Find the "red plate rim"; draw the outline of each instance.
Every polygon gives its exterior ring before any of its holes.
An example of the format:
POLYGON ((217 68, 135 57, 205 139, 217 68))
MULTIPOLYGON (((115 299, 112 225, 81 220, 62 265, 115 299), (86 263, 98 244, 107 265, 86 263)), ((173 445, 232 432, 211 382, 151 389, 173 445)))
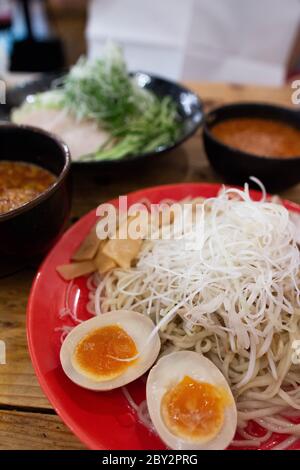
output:
MULTIPOLYGON (((90 211, 82 217, 63 234, 56 244, 48 254, 40 266, 33 282, 31 289, 27 306, 27 312, 26 325, 28 346, 31 359, 37 378, 41 387, 54 409, 63 421, 76 436, 90 449, 101 449, 99 442, 96 443, 94 439, 89 437, 73 417, 58 402, 59 400, 46 379, 41 369, 37 350, 36 349, 33 336, 34 324, 34 317, 33 313, 40 285, 40 279, 43 272, 51 262, 51 261, 59 247, 72 238, 73 234, 75 234, 79 227, 83 226, 84 222, 91 218, 92 213, 95 217, 95 209, 90 211)), ((192 192, 196 190, 203 191, 215 191, 215 194, 224 185, 216 183, 198 183, 182 183, 156 186, 138 190, 127 194, 136 201, 140 199, 147 198, 150 194, 154 194, 160 192, 172 192, 180 189, 185 193, 182 197, 187 196, 190 190, 192 192)), ((300 205, 284 199, 282 201, 287 209, 300 214, 300 205)), ((263 194, 256 190, 250 190, 250 194, 257 200, 263 194)), ((117 197, 107 202, 116 204, 117 197)), ((92 224, 87 224, 87 233, 92 224)), ((107 449, 102 446, 102 451, 107 449)), ((225 186, 228 187, 237 187, 235 186, 225 186)))

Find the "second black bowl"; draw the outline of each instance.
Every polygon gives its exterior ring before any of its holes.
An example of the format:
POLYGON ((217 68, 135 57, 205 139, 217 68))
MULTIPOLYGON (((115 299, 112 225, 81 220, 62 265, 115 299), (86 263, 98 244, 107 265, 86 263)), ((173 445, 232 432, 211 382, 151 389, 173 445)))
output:
POLYGON ((206 117, 203 136, 205 149, 207 156, 214 169, 225 178, 226 182, 233 184, 243 184, 248 180, 250 176, 254 176, 260 179, 266 187, 268 191, 272 192, 284 189, 300 182, 300 157, 286 158, 274 158, 263 155, 260 156, 248 153, 229 146, 216 138, 211 131, 215 124, 233 118, 264 118, 279 121, 292 126, 300 130, 300 113, 291 109, 264 103, 237 103, 239 104, 225 105, 217 108, 210 112, 206 117))

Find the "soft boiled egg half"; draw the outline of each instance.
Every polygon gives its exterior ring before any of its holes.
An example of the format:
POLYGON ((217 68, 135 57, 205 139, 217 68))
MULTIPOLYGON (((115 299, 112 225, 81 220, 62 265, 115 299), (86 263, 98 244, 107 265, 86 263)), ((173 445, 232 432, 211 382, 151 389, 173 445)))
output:
POLYGON ((237 424, 237 411, 234 399, 227 382, 221 372, 210 360, 195 352, 189 351, 173 352, 161 358, 149 373, 147 384, 147 403, 150 416, 157 433, 169 448, 177 450, 221 450, 226 448, 233 439, 237 424))
POLYGON ((68 335, 63 343, 60 353, 60 359, 64 371, 71 380, 82 387, 92 390, 110 390, 125 385, 143 375, 154 363, 160 351, 160 340, 157 333, 153 334, 154 324, 148 317, 132 311, 122 310, 112 312, 95 317, 82 323, 74 328, 68 335))

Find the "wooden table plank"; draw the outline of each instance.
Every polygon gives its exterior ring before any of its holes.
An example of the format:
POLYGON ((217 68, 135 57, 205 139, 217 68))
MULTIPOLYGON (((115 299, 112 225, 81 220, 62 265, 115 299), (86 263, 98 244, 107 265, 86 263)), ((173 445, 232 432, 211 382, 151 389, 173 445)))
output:
POLYGON ((40 413, 5 411, 0 411, 0 450, 25 450, 29 449, 40 450, 74 450, 85 449, 84 445, 71 433, 56 415, 44 415, 40 413))
POLYGON ((291 100, 292 90, 290 84, 282 87, 270 87, 254 85, 247 85, 219 83, 217 82, 213 83, 207 82, 195 83, 197 82, 188 82, 188 86, 195 91, 205 100, 221 103, 228 103, 242 101, 260 101, 270 103, 274 103, 286 106, 293 106, 291 100))
POLYGON ((39 408, 50 408, 50 404, 42 392, 35 375, 30 361, 27 347, 25 323, 26 323, 26 305, 31 284, 35 273, 34 269, 27 269, 17 274, 0 280, 0 339, 6 342, 6 365, 0 365, 0 407, 4 405, 39 408))
MULTIPOLYGON (((6 341, 7 351, 7 365, 0 365, 0 410, 5 408, 0 414, 0 447, 5 448, 23 448, 27 446, 31 448, 72 448, 76 445, 60 422, 59 418, 41 413, 51 407, 39 386, 30 361, 27 348, 25 326, 25 311, 30 288, 37 267, 31 267, 4 279, 0 279, 0 340, 6 341), (55 433, 55 425, 60 426, 56 431, 63 434, 61 441, 55 433), (9 411, 6 408, 18 408, 19 412, 9 411), (49 437, 43 439, 43 432, 49 437), (40 413, 31 413, 32 409, 40 413)), ((205 156, 202 145, 200 132, 181 147, 165 156, 144 162, 136 168, 107 171, 74 170, 74 193, 72 215, 73 222, 101 202, 143 187, 170 183, 196 181, 201 182, 212 182, 221 181, 220 177, 214 173, 205 156)), ((242 100, 260 100, 290 105, 291 90, 287 87, 280 89, 261 87, 203 83, 189 85, 204 98, 207 110, 220 103, 242 100)), ((283 196, 300 203, 300 184, 282 193, 283 196)))

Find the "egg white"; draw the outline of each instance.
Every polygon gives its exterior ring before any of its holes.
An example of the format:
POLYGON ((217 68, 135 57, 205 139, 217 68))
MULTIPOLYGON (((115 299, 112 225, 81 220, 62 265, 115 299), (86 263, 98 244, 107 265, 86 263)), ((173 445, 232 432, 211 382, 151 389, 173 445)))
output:
POLYGON ((150 416, 154 426, 158 434, 168 447, 175 450, 220 450, 224 449, 229 445, 233 438, 236 430, 237 422, 237 412, 236 405, 227 381, 219 370, 210 360, 195 352, 189 351, 181 351, 169 354, 161 358, 149 373, 147 381, 147 403, 150 416), (224 421, 220 430, 214 437, 207 441, 198 441, 181 438, 172 433, 167 427, 162 417, 161 410, 161 404, 164 394, 180 382, 186 375, 200 382, 205 382, 224 389, 232 399, 232 404, 224 407, 224 421))
POLYGON ((160 351, 160 339, 157 332, 152 339, 148 341, 150 335, 154 328, 154 325, 151 319, 139 313, 125 310, 117 310, 112 312, 95 317, 82 323, 74 328, 68 335, 64 341, 60 353, 60 360, 64 371, 71 380, 82 387, 92 390, 109 390, 123 386, 133 381, 145 373, 154 363, 160 351), (76 347, 82 339, 94 330, 110 325, 117 325, 125 330, 125 331, 134 341, 139 354, 135 363, 130 365, 122 374, 114 378, 107 380, 96 380, 87 375, 76 366, 73 359, 76 347))

